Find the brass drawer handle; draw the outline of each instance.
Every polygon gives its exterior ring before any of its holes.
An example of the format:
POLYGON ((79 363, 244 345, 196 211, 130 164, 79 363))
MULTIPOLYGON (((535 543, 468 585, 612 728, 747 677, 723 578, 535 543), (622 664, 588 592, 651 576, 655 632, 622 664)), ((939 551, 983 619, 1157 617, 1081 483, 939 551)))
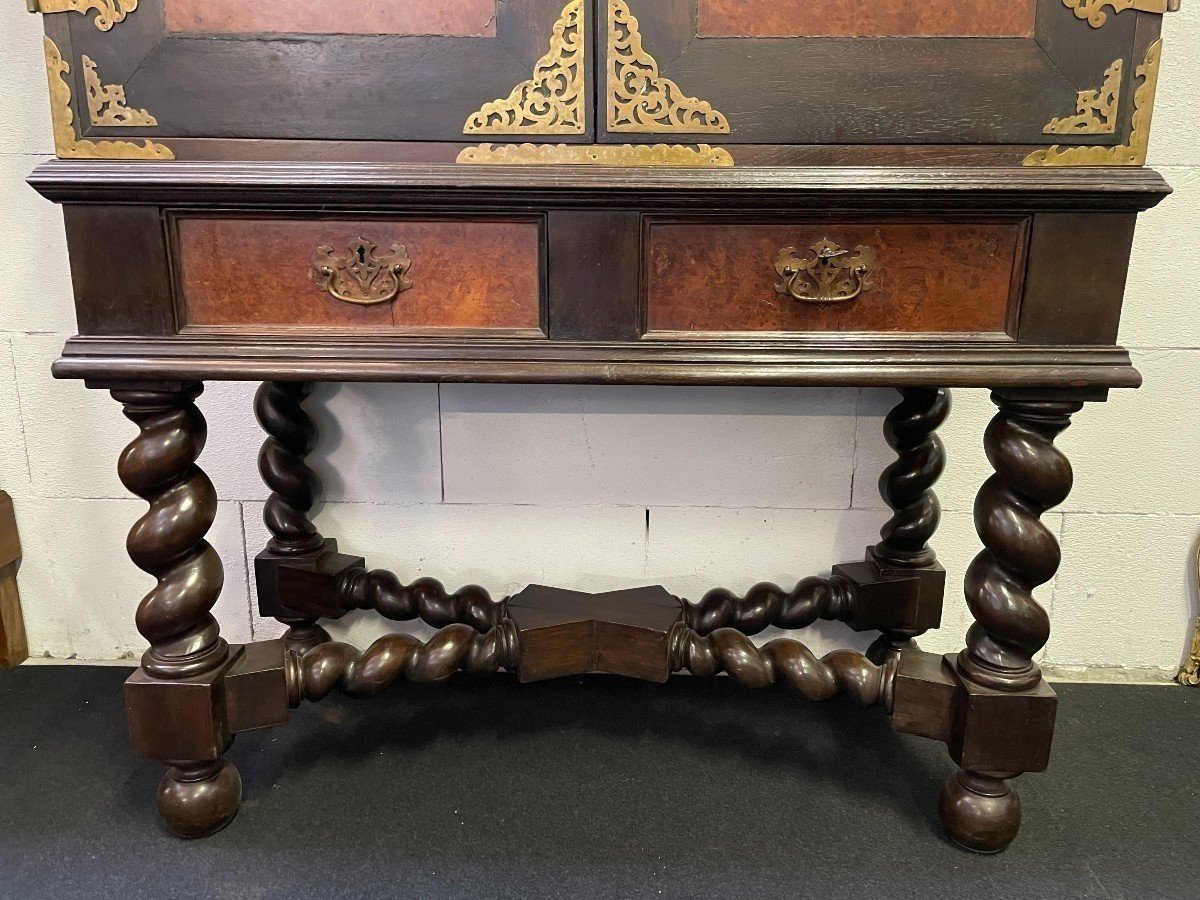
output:
POLYGON ((322 246, 317 249, 312 266, 317 286, 339 300, 360 305, 376 305, 394 300, 400 293, 413 287, 413 282, 406 277, 412 263, 403 245, 393 244, 390 253, 379 255, 375 244, 360 237, 357 242, 351 244, 349 255, 337 256, 331 246, 322 246))
POLYGON ((817 304, 847 302, 872 289, 875 266, 875 252, 870 246, 860 245, 853 250, 847 250, 826 238, 812 246, 802 257, 794 247, 783 248, 779 253, 776 262, 776 269, 780 277, 776 285, 776 293, 789 295, 799 301, 817 304))

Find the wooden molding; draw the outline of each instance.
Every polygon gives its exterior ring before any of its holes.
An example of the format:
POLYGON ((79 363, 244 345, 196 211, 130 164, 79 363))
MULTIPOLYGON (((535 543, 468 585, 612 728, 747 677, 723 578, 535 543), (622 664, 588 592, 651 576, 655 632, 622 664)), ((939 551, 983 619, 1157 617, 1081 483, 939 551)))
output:
POLYGON ((11 668, 19 665, 28 658, 28 647, 17 582, 17 571, 22 553, 12 499, 7 493, 0 491, 0 668, 11 668))

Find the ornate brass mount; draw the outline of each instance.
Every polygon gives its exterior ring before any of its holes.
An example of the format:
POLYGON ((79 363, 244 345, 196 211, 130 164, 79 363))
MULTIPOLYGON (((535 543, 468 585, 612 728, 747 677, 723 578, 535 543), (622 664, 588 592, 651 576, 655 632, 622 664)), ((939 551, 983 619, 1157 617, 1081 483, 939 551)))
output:
POLYGON ((139 0, 26 0, 28 11, 32 13, 52 14, 70 12, 86 14, 94 9, 96 13, 94 23, 96 28, 102 31, 109 31, 116 24, 124 21, 128 15, 137 9, 139 0))
POLYGON ((463 129, 466 134, 508 135, 525 134, 582 134, 586 133, 584 22, 584 8, 581 0, 570 0, 554 27, 549 50, 536 64, 532 78, 517 85, 508 97, 487 103, 469 118, 463 129))
POLYGON ((1106 7, 1111 7, 1115 15, 1132 8, 1138 11, 1157 14, 1178 11, 1181 6, 1180 0, 1063 0, 1064 5, 1073 10, 1077 18, 1086 19, 1093 28, 1099 28, 1106 24, 1108 17, 1106 7))
POLYGON ((353 243, 347 256, 336 256, 331 246, 318 247, 313 263, 313 272, 317 286, 339 300, 360 305, 374 305, 392 301, 402 292, 410 289, 414 284, 406 277, 412 263, 403 245, 393 244, 390 253, 379 255, 375 244, 360 237, 357 242, 353 243))
POLYGON ((1104 84, 1100 89, 1080 91, 1077 96, 1076 115, 1062 118, 1054 118, 1044 129, 1045 134, 1114 134, 1116 129, 1124 64, 1123 60, 1118 59, 1106 70, 1104 84))
POLYGON ((786 294, 799 301, 818 304, 847 302, 872 289, 875 266, 875 252, 870 246, 861 245, 852 250, 847 250, 826 238, 811 247, 802 257, 794 247, 783 248, 779 253, 776 262, 776 269, 780 277, 776 285, 777 293, 786 294))

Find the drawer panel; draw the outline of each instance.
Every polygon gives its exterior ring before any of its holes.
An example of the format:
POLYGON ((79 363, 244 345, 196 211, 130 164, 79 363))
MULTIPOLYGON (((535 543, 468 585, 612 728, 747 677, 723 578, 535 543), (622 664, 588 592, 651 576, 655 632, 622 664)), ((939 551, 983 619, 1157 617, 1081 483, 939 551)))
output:
POLYGON ((946 222, 843 223, 827 222, 775 224, 728 222, 650 221, 646 228, 644 313, 646 333, 797 332, 830 332, 1004 334, 1014 331, 1026 252, 1028 220, 1012 220, 982 223, 946 222), (793 247, 795 255, 781 261, 781 252, 793 247), (778 291, 780 287, 794 291, 802 300, 778 291), (789 278, 799 268, 803 274, 789 278))
POLYGON ((346 219, 286 220, 249 217, 201 216, 178 218, 175 223, 180 321, 187 326, 293 326, 366 327, 420 330, 473 329, 543 333, 542 260, 541 218, 467 221, 346 219), (342 268, 339 282, 324 281, 315 263, 329 260, 319 249, 326 246, 344 268, 355 265, 360 238, 376 246, 376 251, 364 250, 357 270, 367 279, 365 288, 342 268), (397 260, 407 256, 408 268, 396 274, 387 268, 397 260), (353 302, 375 300, 394 292, 394 298, 372 303, 353 302), (393 244, 403 247, 403 257, 391 253, 393 244), (337 299, 329 288, 349 296, 353 299, 337 299))

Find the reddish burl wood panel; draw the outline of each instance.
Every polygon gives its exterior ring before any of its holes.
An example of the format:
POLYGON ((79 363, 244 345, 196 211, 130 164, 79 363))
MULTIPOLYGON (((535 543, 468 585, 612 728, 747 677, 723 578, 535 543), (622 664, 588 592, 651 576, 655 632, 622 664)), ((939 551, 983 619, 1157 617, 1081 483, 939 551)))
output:
POLYGON ((193 217, 178 219, 178 269, 185 324, 193 326, 266 325, 320 325, 352 327, 539 329, 542 321, 540 226, 538 221, 277 220, 246 217, 193 217), (311 265, 318 247, 327 245, 344 255, 360 236, 387 252, 394 243, 404 245, 412 263, 408 276, 414 285, 392 302, 367 307, 338 300, 316 286, 311 265))
POLYGON ((250 4, 243 0, 165 0, 166 27, 171 32, 196 33, 397 34, 404 35, 495 36, 496 0, 333 0, 259 0, 250 4))
POLYGON ((1037 0, 923 0, 821 0, 699 0, 699 34, 710 37, 825 36, 833 37, 908 36, 922 37, 974 36, 985 37, 1030 37, 1034 32, 1037 0))
POLYGON ((671 223, 653 224, 649 232, 647 275, 647 322, 649 331, 690 332, 852 331, 867 332, 993 333, 1006 331, 1019 267, 1023 260, 1026 226, 1022 221, 983 224, 951 223, 856 224, 814 223, 779 225, 671 223), (777 255, 782 248, 793 246, 802 252, 825 237, 850 250, 861 244, 871 246, 877 255, 873 289, 852 301, 830 304, 805 303, 775 292, 777 255))

